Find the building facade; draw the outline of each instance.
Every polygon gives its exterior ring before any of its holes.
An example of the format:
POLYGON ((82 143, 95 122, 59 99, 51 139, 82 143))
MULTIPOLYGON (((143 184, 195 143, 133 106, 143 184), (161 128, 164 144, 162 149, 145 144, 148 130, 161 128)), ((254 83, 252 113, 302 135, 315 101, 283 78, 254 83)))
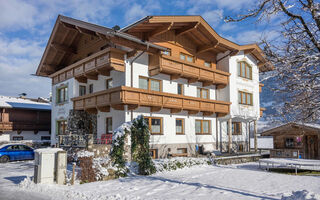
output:
POLYGON ((35 142, 40 143, 50 143, 51 137, 51 106, 49 102, 45 100, 41 99, 32 99, 20 98, 4 96, 0 96, 0 143, 3 143, 15 141, 28 141, 31 143, 35 142))
MULTIPOLYGON (((262 111, 259 104, 259 92, 262 86, 259 82, 259 71, 267 71, 268 67, 261 49, 256 45, 238 45, 227 40, 218 35, 200 16, 149 16, 120 30, 114 30, 62 16, 59 16, 37 71, 37 75, 52 77, 52 144, 61 143, 61 136, 72 134, 68 130, 70 111, 78 111, 88 113, 95 119, 93 124, 87 131, 98 141, 104 138, 124 122, 130 121, 139 115, 143 115, 149 125, 151 134, 150 145, 154 157, 165 157, 169 154, 184 154, 193 155, 198 147, 202 147, 207 152, 215 149, 223 151, 249 151, 249 122, 257 123, 262 111)), ((77 126, 82 127, 83 121, 77 126)))

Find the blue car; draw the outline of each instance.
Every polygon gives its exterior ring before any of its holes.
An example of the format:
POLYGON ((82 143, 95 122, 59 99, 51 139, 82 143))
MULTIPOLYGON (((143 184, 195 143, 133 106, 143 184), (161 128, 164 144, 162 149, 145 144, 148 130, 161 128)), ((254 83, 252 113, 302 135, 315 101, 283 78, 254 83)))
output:
POLYGON ((26 145, 22 144, 6 144, 8 145, 4 145, 0 146, 0 163, 5 163, 9 161, 26 160, 33 160, 34 158, 34 150, 30 147, 26 145))

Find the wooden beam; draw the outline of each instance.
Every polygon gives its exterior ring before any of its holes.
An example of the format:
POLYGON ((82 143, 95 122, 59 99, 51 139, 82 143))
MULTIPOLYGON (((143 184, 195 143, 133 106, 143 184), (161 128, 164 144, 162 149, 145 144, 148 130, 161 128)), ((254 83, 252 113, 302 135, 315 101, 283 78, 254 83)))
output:
POLYGON ((170 75, 170 80, 174 80, 180 78, 180 75, 178 74, 172 74, 174 75, 170 75))
POLYGON ((246 54, 244 55, 252 53, 255 49, 253 47, 252 49, 248 49, 244 50, 244 54, 246 54))
POLYGON ((52 43, 50 46, 54 48, 59 51, 61 51, 72 54, 77 54, 77 51, 74 49, 70 47, 60 44, 56 43, 52 43))
POLYGON ((134 110, 138 108, 140 106, 137 104, 129 104, 128 106, 128 110, 134 110))
POLYGON ((87 83, 87 78, 82 76, 78 76, 80 77, 75 77, 76 80, 81 83, 87 83))
POLYGON ((99 111, 95 108, 86 108, 85 111, 91 114, 97 114, 98 112, 99 111))
POLYGON ((87 74, 84 76, 88 79, 94 80, 98 80, 98 74, 89 74, 91 75, 87 74))
POLYGON ((197 47, 197 51, 196 54, 199 54, 215 48, 218 46, 219 42, 212 42, 212 43, 204 45, 197 47))
POLYGON ((203 114, 203 116, 210 116, 214 114, 215 113, 211 112, 204 111, 203 114))
POLYGON ((150 112, 159 112, 162 108, 161 107, 157 107, 153 106, 151 107, 150 108, 150 112))
POLYGON ((189 111, 188 112, 189 115, 194 115, 200 112, 196 110, 191 110, 189 111))
POLYGON ((110 112, 110 106, 97 106, 97 109, 102 112, 110 112))
POLYGON ((233 53, 230 54, 230 56, 234 56, 238 54, 240 51, 239 50, 235 50, 231 52, 233 53))
POLYGON ((188 84, 197 82, 199 80, 196 78, 192 78, 188 79, 188 84))
POLYGON ((149 46, 149 48, 145 45, 136 43, 136 42, 126 40, 122 38, 115 36, 114 37, 110 37, 111 42, 115 43, 116 44, 128 47, 139 50, 147 51, 147 52, 155 54, 159 53, 159 50, 154 48, 150 48, 149 46))
POLYGON ((180 29, 176 30, 175 34, 176 36, 180 36, 196 29, 197 29, 198 25, 199 27, 200 22, 196 23, 195 25, 191 25, 180 29))
POLYGON ((171 30, 172 27, 174 23, 175 22, 171 22, 170 24, 163 27, 157 29, 153 31, 149 34, 149 37, 153 37, 157 35, 161 34, 170 30, 171 30))
POLYGON ((260 62, 256 65, 259 67, 261 67, 265 65, 265 63, 261 62, 260 62))
POLYGON ((203 87, 205 87, 209 86, 213 84, 213 82, 208 81, 204 81, 206 82, 203 82, 203 87))
POLYGON ((138 51, 137 50, 133 50, 127 53, 127 58, 128 58, 132 57, 136 55, 138 51))
POLYGON ((227 115, 227 113, 217 113, 217 117, 223 117, 227 115))
POLYGON ((99 68, 98 70, 97 68, 97 72, 102 75, 106 76, 110 76, 110 70, 108 69, 103 68, 99 68))
POLYGON ((124 105, 122 104, 114 104, 110 106, 112 107, 112 108, 116 110, 124 110, 124 105))
POLYGON ((91 36, 97 37, 96 32, 82 28, 78 26, 75 26, 75 27, 81 34, 85 34, 91 36))
POLYGON ((170 113, 173 114, 174 113, 178 113, 182 111, 182 109, 170 109, 170 113))
POLYGON ((222 89, 226 87, 226 85, 224 84, 219 84, 215 87, 218 89, 222 89))

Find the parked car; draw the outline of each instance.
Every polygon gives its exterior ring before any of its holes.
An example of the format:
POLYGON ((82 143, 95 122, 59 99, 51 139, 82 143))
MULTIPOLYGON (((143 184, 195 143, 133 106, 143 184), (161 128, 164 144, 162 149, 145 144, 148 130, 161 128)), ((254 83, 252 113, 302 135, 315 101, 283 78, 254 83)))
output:
POLYGON ((26 145, 22 144, 6 144, 8 145, 4 145, 0 146, 0 163, 5 163, 9 161, 24 160, 33 160, 34 158, 34 150, 30 147, 26 145))

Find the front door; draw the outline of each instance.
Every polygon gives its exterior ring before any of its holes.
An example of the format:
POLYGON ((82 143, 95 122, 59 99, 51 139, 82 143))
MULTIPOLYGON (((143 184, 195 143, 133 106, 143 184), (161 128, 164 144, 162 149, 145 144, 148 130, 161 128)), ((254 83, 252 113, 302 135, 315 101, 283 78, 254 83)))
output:
POLYGON ((308 159, 317 159, 318 155, 318 139, 317 135, 309 135, 307 136, 306 137, 306 145, 305 158, 308 159))

